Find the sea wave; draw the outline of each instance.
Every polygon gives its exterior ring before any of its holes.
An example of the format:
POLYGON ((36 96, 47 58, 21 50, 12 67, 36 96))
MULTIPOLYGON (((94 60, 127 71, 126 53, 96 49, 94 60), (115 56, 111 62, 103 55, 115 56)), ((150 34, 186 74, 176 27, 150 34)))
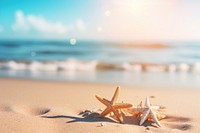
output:
POLYGON ((0 43, 0 47, 4 47, 13 48, 21 46, 20 45, 16 43, 0 43))
POLYGON ((84 61, 69 59, 71 60, 59 61, 43 61, 45 62, 39 61, 33 61, 29 62, 25 61, 0 61, 0 70, 17 70, 38 71, 100 71, 112 70, 125 71, 146 72, 196 72, 200 73, 200 62, 198 62, 191 64, 183 63, 161 64, 141 63, 133 63, 129 62, 119 63, 112 63, 95 61, 84 61))
POLYGON ((84 55, 85 53, 86 52, 76 51, 62 51, 58 50, 60 51, 50 50, 46 50, 42 51, 38 51, 37 54, 50 55, 57 55, 55 54, 59 55, 63 55, 61 54, 66 55, 84 55))

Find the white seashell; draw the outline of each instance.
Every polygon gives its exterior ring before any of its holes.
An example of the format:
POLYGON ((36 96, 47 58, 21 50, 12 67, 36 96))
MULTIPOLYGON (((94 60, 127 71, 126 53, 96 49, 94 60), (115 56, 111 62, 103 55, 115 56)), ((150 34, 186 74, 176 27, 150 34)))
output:
POLYGON ((104 123, 100 123, 100 126, 105 126, 105 124, 104 123))

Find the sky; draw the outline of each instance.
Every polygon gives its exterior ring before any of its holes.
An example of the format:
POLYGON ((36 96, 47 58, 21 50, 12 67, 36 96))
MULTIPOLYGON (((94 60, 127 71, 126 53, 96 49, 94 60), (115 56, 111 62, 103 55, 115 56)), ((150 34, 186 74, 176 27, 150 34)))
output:
POLYGON ((0 0, 0 39, 46 39, 61 40, 73 38, 85 40, 117 40, 136 41, 140 40, 147 41, 155 41, 160 40, 169 41, 173 40, 184 41, 193 41, 200 40, 200 0, 108 0, 58 0, 60 1, 52 0, 0 0))

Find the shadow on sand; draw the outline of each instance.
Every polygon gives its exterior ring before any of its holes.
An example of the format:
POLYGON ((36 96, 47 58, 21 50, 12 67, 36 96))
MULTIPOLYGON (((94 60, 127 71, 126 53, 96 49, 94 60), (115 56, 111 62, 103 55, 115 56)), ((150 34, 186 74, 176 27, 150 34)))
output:
MULTIPOLYGON (((116 121, 114 116, 107 117, 101 118, 99 118, 99 113, 93 112, 81 112, 80 114, 79 112, 80 118, 79 116, 75 117, 77 116, 58 115, 52 116, 41 116, 42 118, 57 119, 62 118, 73 119, 65 123, 83 122, 107 122, 118 123, 118 124, 120 123, 116 121)), ((164 125, 170 128, 175 129, 181 130, 183 131, 191 129, 193 127, 190 125, 186 123, 192 120, 191 119, 184 117, 171 116, 167 116, 166 118, 162 120, 164 125)), ((124 120, 123 124, 135 125, 139 125, 139 119, 135 119, 137 118, 133 116, 126 116, 123 112, 122 114, 122 118, 123 116, 124 120)), ((153 127, 158 128, 155 123, 154 123, 150 121, 146 121, 142 126, 147 127, 153 127)))
MULTIPOLYGON (((115 116, 113 115, 109 117, 99 118, 99 113, 93 112, 94 113, 89 113, 81 112, 80 114, 79 112, 80 117, 63 115, 47 116, 41 116, 42 118, 57 119, 62 118, 73 119, 71 120, 66 122, 66 123, 83 122, 109 122, 121 124, 118 121, 117 123, 115 116)), ((134 119, 133 116, 124 116, 126 115, 122 113, 122 118, 123 116, 124 120, 123 124, 138 125, 139 125, 139 121, 138 119, 134 119)), ((158 126, 156 126, 151 122, 146 122, 142 125, 146 127, 149 126, 156 127, 158 126)))
POLYGON ((82 115, 82 117, 69 116, 63 115, 49 116, 42 116, 42 118, 49 118, 53 119, 54 117, 54 119, 61 118, 65 118, 72 119, 71 121, 67 121, 66 123, 81 122, 110 122, 117 123, 117 122, 111 119, 106 117, 105 118, 101 118, 97 117, 100 115, 97 113, 93 113, 86 115, 82 115))

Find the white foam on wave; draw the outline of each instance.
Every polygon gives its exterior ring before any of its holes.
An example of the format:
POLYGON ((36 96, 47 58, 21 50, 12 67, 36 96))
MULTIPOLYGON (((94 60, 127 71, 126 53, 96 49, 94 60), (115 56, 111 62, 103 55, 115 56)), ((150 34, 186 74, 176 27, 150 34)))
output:
POLYGON ((199 74, 200 70, 200 62, 198 62, 194 63, 193 73, 194 72, 198 72, 199 74))
POLYGON ((96 69, 97 61, 82 62, 75 60, 68 60, 65 62, 58 62, 57 64, 59 69, 62 70, 72 70, 76 71, 74 70, 85 71, 94 70, 96 69))
POLYGON ((173 72, 177 71, 177 66, 175 64, 172 64, 168 65, 168 70, 169 72, 173 72))
POLYGON ((7 66, 11 69, 16 70, 23 70, 27 68, 27 66, 23 63, 17 63, 14 61, 9 61, 7 66))
POLYGON ((39 62, 40 61, 25 62, 20 62, 12 61, 4 62, 0 62, 0 69, 13 70, 18 70, 37 71, 87 71, 106 70, 115 70, 124 71, 143 72, 192 72, 199 73, 200 71, 200 62, 197 62, 193 64, 182 63, 176 64, 158 64, 130 63, 125 62, 120 64, 121 63, 115 64, 117 63, 109 63, 94 61, 83 61, 71 59, 63 61, 39 62))
POLYGON ((21 70, 38 71, 89 71, 94 70, 96 69, 97 61, 92 61, 88 62, 73 60, 68 60, 64 61, 60 61, 48 62, 44 62, 34 61, 29 63, 25 62, 17 62, 13 61, 3 62, 0 63, 0 69, 17 70, 21 70))
POLYGON ((164 65, 150 65, 148 66, 147 64, 146 69, 146 71, 155 72, 162 72, 166 71, 166 66, 164 65))
POLYGON ((184 72, 188 72, 190 69, 190 65, 185 63, 182 63, 178 65, 178 67, 179 71, 184 72))
POLYGON ((39 69, 43 68, 43 66, 40 62, 34 61, 29 65, 29 70, 34 71, 41 70, 39 69))
POLYGON ((142 66, 138 64, 131 65, 130 63, 123 63, 122 66, 123 69, 126 70, 131 71, 135 71, 139 72, 142 71, 142 66))

